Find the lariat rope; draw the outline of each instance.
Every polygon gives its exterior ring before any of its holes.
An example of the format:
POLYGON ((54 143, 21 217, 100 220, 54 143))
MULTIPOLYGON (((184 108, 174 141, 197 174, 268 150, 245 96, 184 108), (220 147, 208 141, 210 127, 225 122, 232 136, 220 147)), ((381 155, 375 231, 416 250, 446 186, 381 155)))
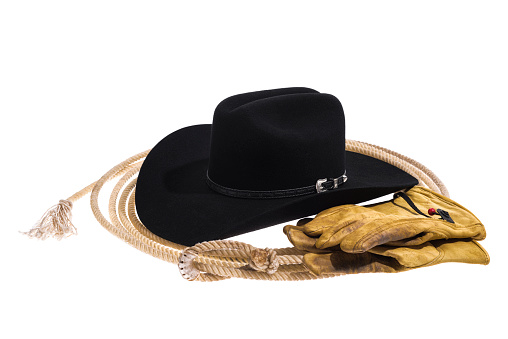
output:
MULTIPOLYGON (((209 281, 217 281, 233 277, 262 280, 288 281, 318 279, 332 277, 337 274, 329 274, 317 276, 310 272, 302 262, 304 252, 292 247, 272 249, 260 249, 245 243, 229 240, 218 240, 205 242, 189 247, 175 243, 159 237, 149 231, 138 218, 135 209, 135 188, 138 174, 144 159, 151 150, 148 150, 129 158, 111 169, 98 180, 49 209, 32 229, 24 234, 32 238, 45 239, 51 236, 60 240, 77 232, 71 221, 71 210, 74 203, 91 192, 90 202, 93 214, 100 224, 111 233, 139 250, 165 261, 178 265, 181 274, 186 280, 209 281), (114 187, 109 200, 109 221, 100 211, 98 200, 100 192, 105 183, 119 177, 120 178, 114 187)), ((446 187, 433 172, 413 159, 382 147, 358 141, 346 140, 346 150, 366 155, 381 160, 399 168, 416 178, 421 186, 425 186, 442 195, 449 196, 446 187)))

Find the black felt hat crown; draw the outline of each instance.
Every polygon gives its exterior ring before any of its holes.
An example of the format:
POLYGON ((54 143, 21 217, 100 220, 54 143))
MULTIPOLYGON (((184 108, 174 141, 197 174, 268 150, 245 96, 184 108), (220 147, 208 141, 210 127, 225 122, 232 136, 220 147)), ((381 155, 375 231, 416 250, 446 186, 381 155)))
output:
POLYGON ((334 96, 299 88, 293 90, 288 94, 288 90, 265 91, 240 95, 229 98, 220 103, 215 111, 211 136, 211 145, 208 172, 208 184, 213 190, 231 196, 247 198, 269 198, 286 197, 312 193, 315 189, 317 180, 329 178, 343 177, 345 170, 345 127, 344 116, 341 104, 334 96))
POLYGON ((153 148, 142 165, 138 179, 135 199, 137 212, 141 221, 153 233, 168 240, 186 245, 192 245, 198 242, 226 238, 317 213, 322 210, 336 205, 366 201, 417 184, 417 180, 401 170, 377 159, 345 150, 345 121, 342 105, 336 97, 307 88, 285 88, 236 95, 223 100, 216 108, 212 124, 187 127, 170 134, 153 148))

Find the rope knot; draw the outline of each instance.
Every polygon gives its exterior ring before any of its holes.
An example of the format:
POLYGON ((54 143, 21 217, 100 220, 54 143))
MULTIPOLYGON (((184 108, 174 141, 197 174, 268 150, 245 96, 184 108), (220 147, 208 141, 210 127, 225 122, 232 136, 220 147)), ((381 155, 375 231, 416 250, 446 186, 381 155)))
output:
POLYGON ((269 274, 274 274, 277 270, 280 264, 279 259, 275 250, 267 248, 263 249, 253 248, 250 253, 249 263, 249 267, 255 270, 259 271, 263 271, 269 274))

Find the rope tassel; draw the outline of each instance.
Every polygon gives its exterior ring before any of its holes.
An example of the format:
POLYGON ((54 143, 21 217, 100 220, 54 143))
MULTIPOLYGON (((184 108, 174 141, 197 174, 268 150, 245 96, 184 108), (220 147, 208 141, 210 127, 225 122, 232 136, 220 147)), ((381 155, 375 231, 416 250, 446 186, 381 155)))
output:
POLYGON ((59 203, 48 209, 39 221, 27 232, 21 232, 31 238, 35 238, 43 240, 47 239, 48 237, 52 237, 58 240, 65 238, 71 235, 77 234, 77 230, 71 221, 72 215, 72 202, 68 200, 60 200, 59 203))

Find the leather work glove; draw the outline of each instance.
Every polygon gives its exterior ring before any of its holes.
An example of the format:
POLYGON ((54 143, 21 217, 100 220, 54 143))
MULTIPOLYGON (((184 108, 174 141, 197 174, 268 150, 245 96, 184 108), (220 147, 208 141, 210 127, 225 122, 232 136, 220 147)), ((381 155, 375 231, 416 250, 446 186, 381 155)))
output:
POLYGON ((417 186, 404 193, 396 193, 396 198, 389 201, 369 206, 345 205, 334 207, 321 212, 312 220, 304 225, 302 231, 309 237, 317 238, 314 246, 318 249, 325 249, 339 246, 342 251, 349 253, 362 253, 380 245, 399 246, 411 246, 420 245, 430 241, 442 239, 470 239, 481 240, 486 237, 486 232, 482 223, 468 210, 454 201, 429 189, 417 186), (429 211, 430 215, 421 211, 429 211))
POLYGON ((284 231, 295 247, 308 252, 303 256, 303 262, 315 275, 326 274, 346 274, 382 272, 389 273, 400 272, 420 267, 425 267, 447 262, 458 262, 487 265, 490 259, 488 254, 478 242, 468 239, 433 240, 419 245, 397 247, 380 245, 362 253, 346 253, 338 246, 320 249, 315 246, 317 239, 309 237, 304 233, 302 226, 285 226, 284 231))

